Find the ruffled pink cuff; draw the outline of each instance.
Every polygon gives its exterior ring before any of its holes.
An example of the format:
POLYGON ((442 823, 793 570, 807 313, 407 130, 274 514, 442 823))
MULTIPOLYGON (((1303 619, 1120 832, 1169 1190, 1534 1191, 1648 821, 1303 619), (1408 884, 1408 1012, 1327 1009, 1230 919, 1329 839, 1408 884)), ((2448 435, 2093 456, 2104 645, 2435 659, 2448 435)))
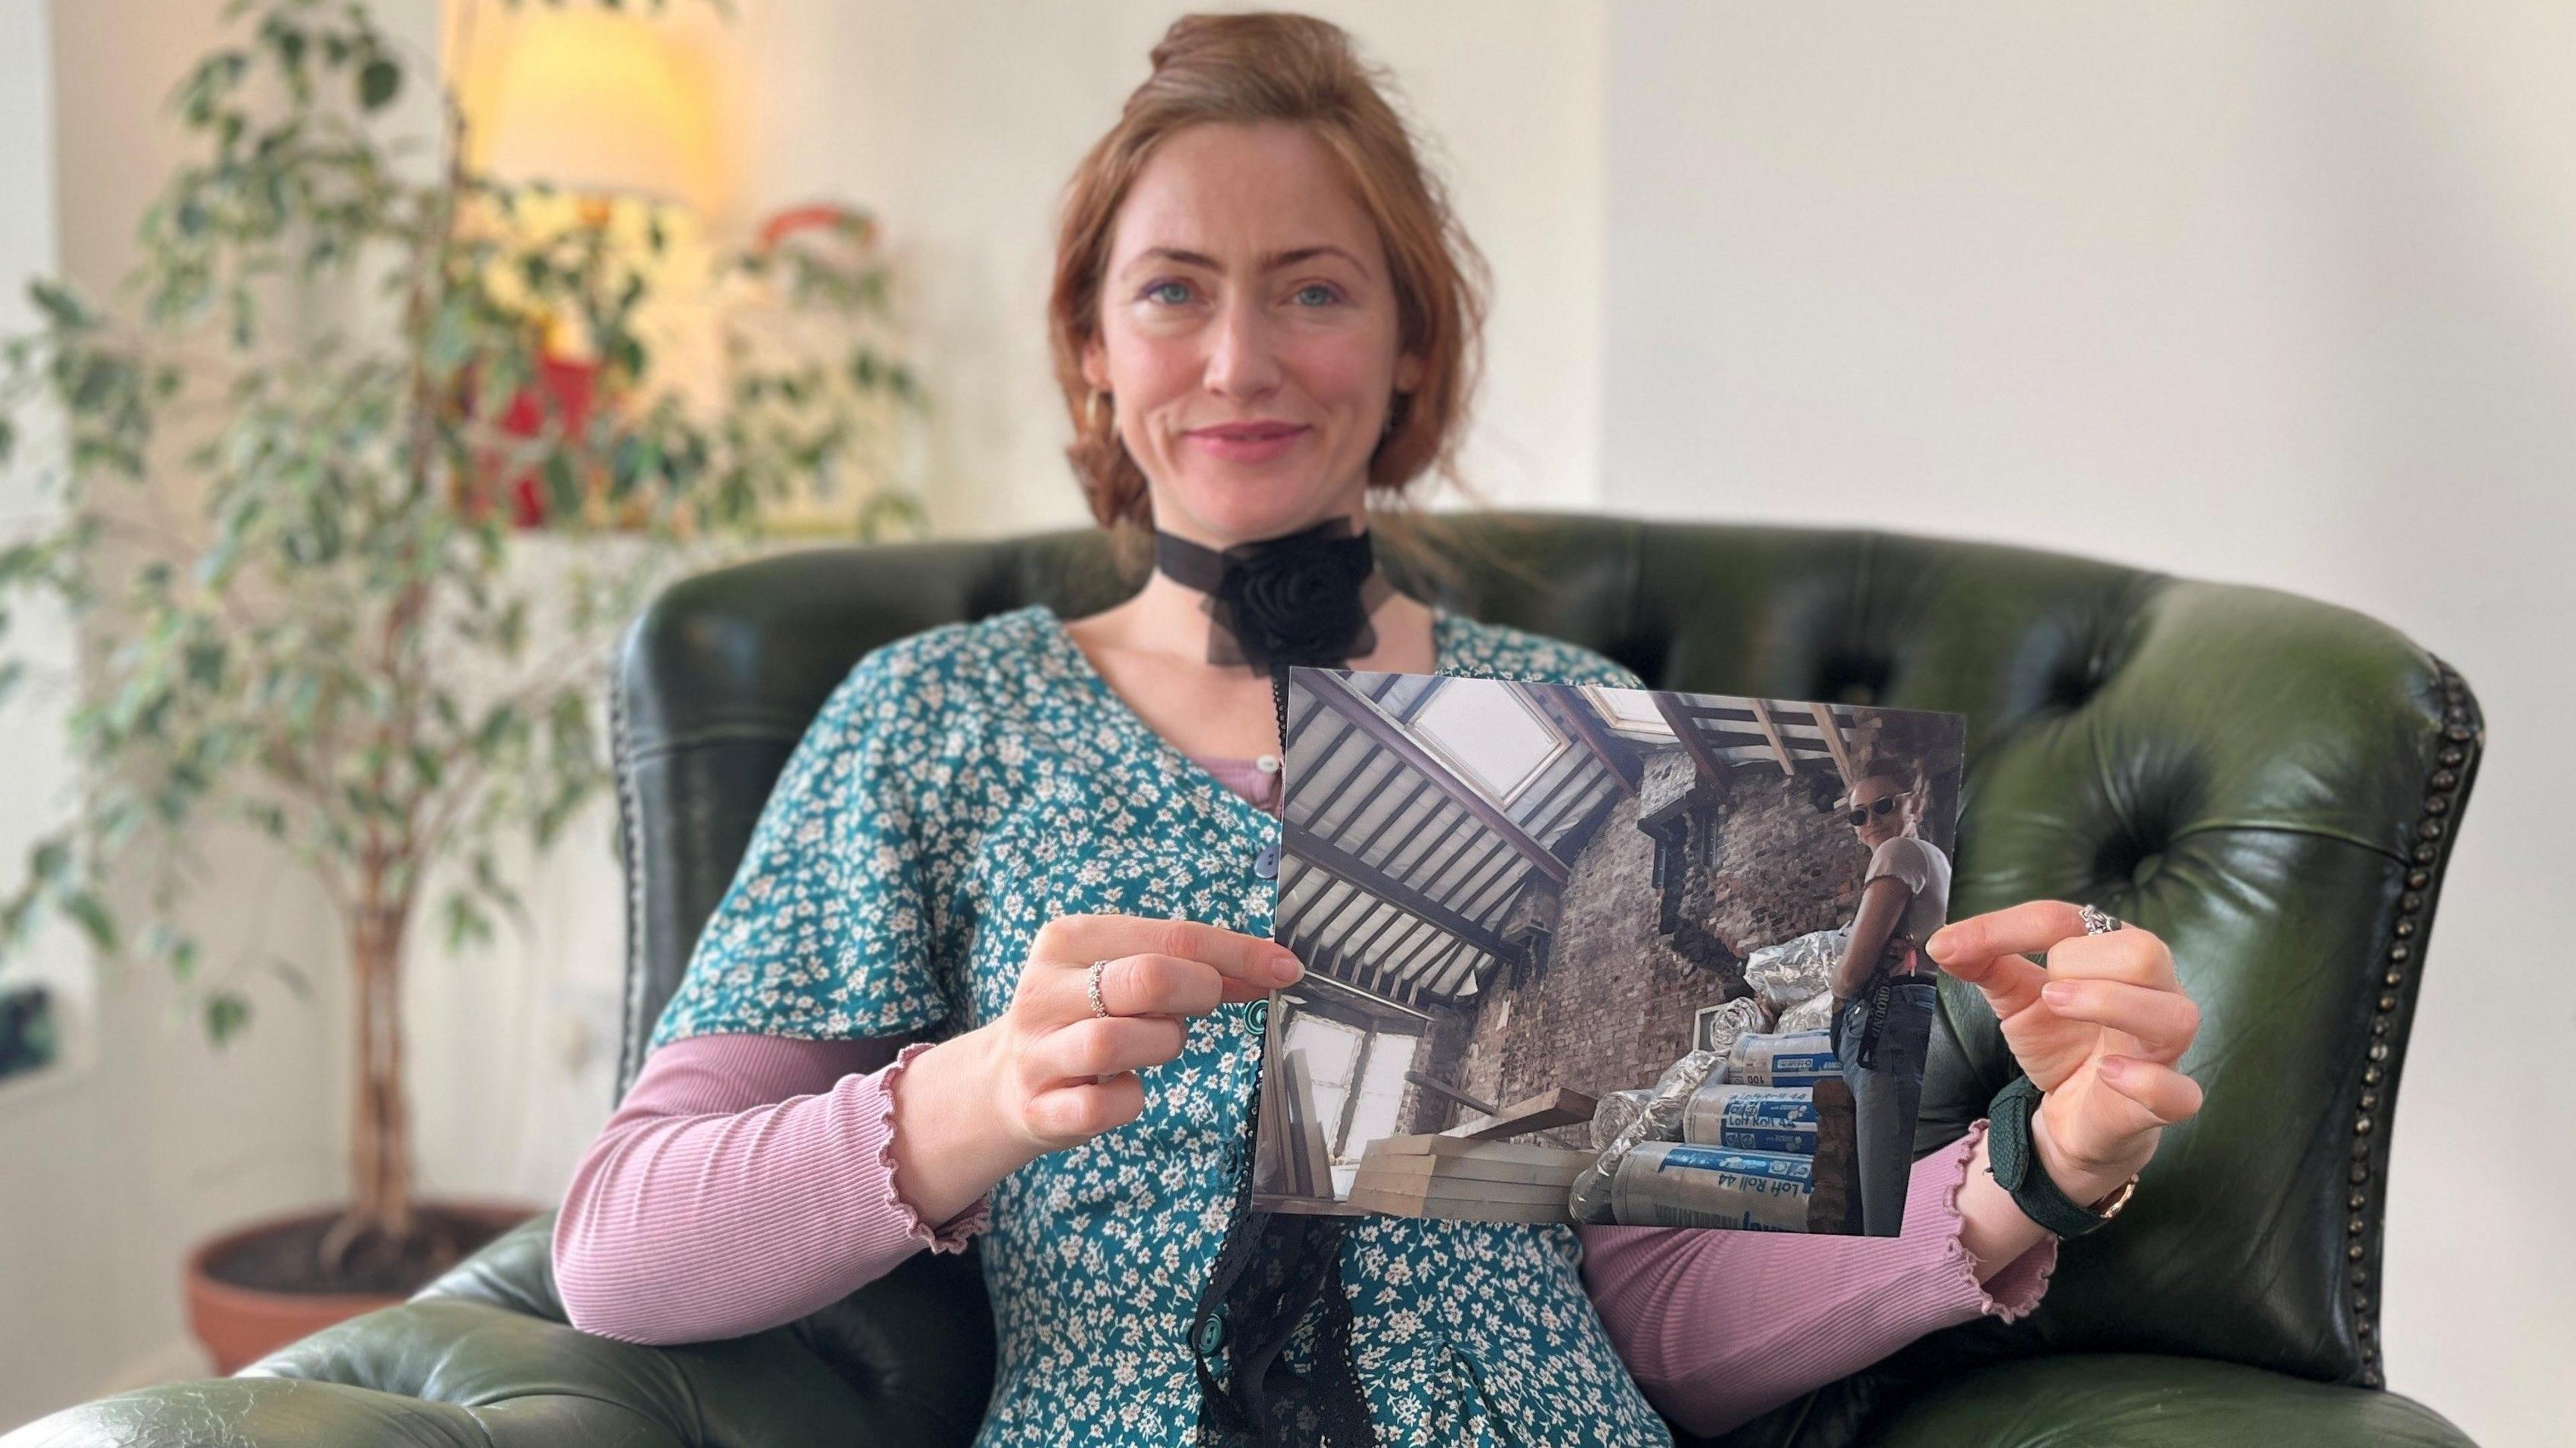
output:
POLYGON ((1965 1246, 1958 1201, 1977 1147, 1984 1140, 1990 1124, 1981 1118, 1957 1143, 1917 1163, 1909 1187, 1908 1205, 1900 1243, 1918 1238, 1937 1249, 1937 1266, 1926 1263, 1926 1270, 1948 1286, 1943 1296, 1945 1310, 1971 1309, 1960 1321, 1988 1314, 2010 1323, 2026 1316, 2038 1306, 2058 1259, 2058 1238, 2049 1235, 1981 1283, 1976 1276, 1978 1263, 1965 1246), (1925 1164, 1939 1162, 1938 1173, 1926 1173, 1925 1164), (1932 1208, 1918 1217, 1918 1204, 1932 1208))
POLYGON ((925 1046, 713 1034, 669 1043, 650 1055, 640 1076, 577 1168, 554 1229, 553 1263, 558 1291, 574 1327, 621 1340, 665 1344, 734 1337, 789 1322, 837 1301, 922 1249, 957 1252, 990 1221, 984 1199, 933 1230, 897 1190, 891 1084, 925 1046))
POLYGON ((884 1205, 889 1212, 899 1215, 909 1238, 935 1252, 959 1252, 990 1225, 990 1193, 980 1197, 936 1229, 927 1225, 901 1190, 894 1153, 894 1087, 915 1056, 931 1047, 932 1042, 907 1045, 874 1079, 879 1097, 877 1115, 868 1123, 877 1137, 875 1157, 885 1175, 884 1205))
POLYGON ((1717 1434, 1820 1385, 1857 1371, 1927 1333, 1988 1314, 2012 1321, 2036 1308, 2056 1260, 2056 1239, 2046 1239, 1982 1283, 1963 1239, 1957 1199, 1986 1124, 1980 1121, 1957 1143, 1915 1162, 1899 1238, 1778 1235, 1694 1229, 1581 1227, 1586 1285, 1628 1367, 1655 1406, 1693 1433, 1717 1434))

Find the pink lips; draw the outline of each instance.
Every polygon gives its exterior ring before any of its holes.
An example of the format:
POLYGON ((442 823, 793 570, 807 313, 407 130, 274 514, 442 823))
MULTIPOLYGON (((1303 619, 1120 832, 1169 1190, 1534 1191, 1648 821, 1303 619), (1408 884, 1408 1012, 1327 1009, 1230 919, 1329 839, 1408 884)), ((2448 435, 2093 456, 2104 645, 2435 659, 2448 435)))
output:
POLYGON ((1255 423, 1213 427, 1189 431, 1184 435, 1215 456, 1234 462, 1250 463, 1265 461, 1284 454, 1309 430, 1304 426, 1281 423, 1255 423))

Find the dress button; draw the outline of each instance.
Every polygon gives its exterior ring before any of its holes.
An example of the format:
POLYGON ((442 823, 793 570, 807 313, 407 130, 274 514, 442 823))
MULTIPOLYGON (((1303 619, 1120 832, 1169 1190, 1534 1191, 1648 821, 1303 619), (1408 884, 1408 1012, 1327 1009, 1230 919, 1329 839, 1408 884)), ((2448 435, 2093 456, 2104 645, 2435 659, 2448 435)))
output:
POLYGON ((1257 854, 1254 864, 1254 873, 1261 879, 1273 879, 1277 876, 1280 848, 1277 843, 1265 845, 1257 854))
POLYGON ((1200 1323, 1197 1330, 1195 1340, 1198 1351, 1203 1354, 1213 1354, 1221 1348, 1224 1338, 1225 1326, 1222 1317, 1211 1315, 1200 1323))
POLYGON ((1280 758, 1276 754, 1264 753, 1256 758, 1254 762, 1257 770, 1263 774, 1277 773, 1281 766, 1280 758))

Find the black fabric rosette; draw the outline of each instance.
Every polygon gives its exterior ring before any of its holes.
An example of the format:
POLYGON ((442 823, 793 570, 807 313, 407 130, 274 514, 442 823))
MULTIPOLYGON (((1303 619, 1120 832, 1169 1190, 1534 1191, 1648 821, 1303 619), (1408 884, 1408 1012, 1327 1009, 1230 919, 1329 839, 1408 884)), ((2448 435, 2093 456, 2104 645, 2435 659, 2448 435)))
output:
POLYGON ((1376 639, 1369 617, 1392 590, 1377 567, 1369 535, 1338 516, 1294 534, 1214 550, 1164 532, 1157 535, 1157 569, 1207 597, 1203 607, 1211 620, 1209 662, 1273 673, 1295 666, 1334 667, 1374 650, 1376 639))

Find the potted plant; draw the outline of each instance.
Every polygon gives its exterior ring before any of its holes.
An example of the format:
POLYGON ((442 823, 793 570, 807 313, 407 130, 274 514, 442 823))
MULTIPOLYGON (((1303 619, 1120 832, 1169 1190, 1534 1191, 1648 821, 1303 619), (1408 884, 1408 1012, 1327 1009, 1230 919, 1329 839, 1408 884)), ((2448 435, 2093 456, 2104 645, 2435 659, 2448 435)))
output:
MULTIPOLYGON (((225 1370, 324 1321, 407 1293, 508 1223, 416 1194, 399 990, 426 933, 453 951, 490 937, 498 915, 526 917, 494 847, 517 833, 545 850, 605 781, 597 708, 610 635, 659 578, 758 541, 765 503, 851 473, 875 422, 918 400, 910 376, 886 349, 887 273, 864 214, 806 207, 719 261, 691 295, 728 320, 722 386, 694 399, 656 380, 647 311, 676 288, 662 213, 638 202, 580 204, 474 172, 456 95, 442 92, 434 165, 413 164, 388 119, 407 67, 361 5, 335 0, 242 0, 234 42, 195 63, 174 98, 196 154, 171 175, 141 224, 142 259, 110 305, 36 280, 40 326, 1 349, 0 453, 22 436, 58 435, 61 457, 42 459, 50 508, 35 533, 0 534, 0 631, 12 592, 49 590, 73 608, 89 660, 69 729, 85 782, 76 816, 32 847, 24 879, 0 897, 0 966, 47 915, 69 918, 108 957, 159 963, 215 1043, 236 1041, 251 1021, 245 981, 209 967, 185 921, 183 879, 167 868, 141 905, 107 887, 123 861, 183 859, 189 830, 219 820, 245 822, 317 879, 337 918, 353 1008, 349 1199, 334 1211, 228 1234, 195 1255, 192 1314, 225 1370), (301 336, 272 324, 286 298, 357 319, 301 336)), ((881 534, 918 521, 911 498, 882 484, 847 488, 851 533, 881 534)), ((22 670, 0 658, 0 696, 22 670)))

